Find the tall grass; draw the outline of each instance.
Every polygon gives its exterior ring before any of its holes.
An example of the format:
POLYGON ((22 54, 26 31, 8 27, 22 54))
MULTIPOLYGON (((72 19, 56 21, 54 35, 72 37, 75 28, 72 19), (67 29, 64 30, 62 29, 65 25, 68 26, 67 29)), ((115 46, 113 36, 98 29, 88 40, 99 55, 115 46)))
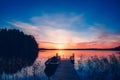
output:
MULTIPOLYGON (((40 59, 36 59, 36 60, 32 66, 25 67, 20 70, 17 72, 13 74, 7 74, 4 72, 0 74, 0 80, 47 80, 47 76, 44 74, 45 64, 44 66, 45 60, 41 58, 40 59)), ((15 65, 14 67, 16 67, 15 65)))
POLYGON ((91 57, 86 60, 83 60, 83 57, 81 56, 78 62, 79 67, 78 69, 78 73, 81 79, 84 80, 116 80, 120 79, 120 56, 111 55, 107 57, 103 57, 93 56, 91 57))

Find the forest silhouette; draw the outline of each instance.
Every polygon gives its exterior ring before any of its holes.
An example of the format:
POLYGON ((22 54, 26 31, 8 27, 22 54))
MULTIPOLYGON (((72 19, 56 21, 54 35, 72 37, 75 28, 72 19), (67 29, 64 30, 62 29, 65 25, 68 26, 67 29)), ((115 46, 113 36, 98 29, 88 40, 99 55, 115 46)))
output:
POLYGON ((23 32, 16 29, 0 29, 0 64, 1 62, 0 71, 1 75, 3 72, 8 73, 13 73, 17 72, 17 71, 22 69, 24 67, 32 65, 35 60, 37 56, 38 50, 38 45, 34 37, 31 35, 24 34, 23 32))

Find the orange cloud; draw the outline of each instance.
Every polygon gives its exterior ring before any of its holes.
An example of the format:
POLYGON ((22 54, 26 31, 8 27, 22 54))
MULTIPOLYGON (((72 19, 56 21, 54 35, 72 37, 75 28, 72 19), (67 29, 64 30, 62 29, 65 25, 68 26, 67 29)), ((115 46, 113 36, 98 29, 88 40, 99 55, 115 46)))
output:
POLYGON ((75 47, 80 48, 113 48, 120 45, 120 42, 107 42, 103 41, 101 42, 89 42, 81 43, 77 43, 77 46, 75 47))
POLYGON ((52 48, 59 49, 59 45, 60 45, 62 49, 69 48, 112 48, 120 45, 120 42, 116 41, 117 42, 108 42, 102 41, 104 42, 99 42, 95 41, 97 42, 88 42, 74 43, 70 44, 72 43, 60 43, 46 42, 40 42, 39 45, 40 48, 52 48))

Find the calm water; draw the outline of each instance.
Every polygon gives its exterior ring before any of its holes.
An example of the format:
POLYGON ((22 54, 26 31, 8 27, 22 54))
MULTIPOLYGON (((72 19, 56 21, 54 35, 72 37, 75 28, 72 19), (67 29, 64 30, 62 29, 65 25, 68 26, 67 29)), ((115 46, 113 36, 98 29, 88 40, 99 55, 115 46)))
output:
POLYGON ((11 75, 7 75, 4 73, 3 72, 2 79, 5 80, 21 80, 25 79, 25 80, 29 79, 28 80, 33 78, 33 80, 35 76, 36 77, 42 80, 47 80, 47 78, 44 72, 45 66, 44 64, 47 59, 51 57, 56 55, 57 52, 59 56, 60 55, 62 59, 64 59, 69 58, 74 52, 75 56, 75 67, 76 71, 78 69, 78 65, 77 63, 80 58, 81 55, 85 61, 86 60, 92 56, 104 57, 108 57, 110 55, 114 54, 116 56, 120 56, 120 52, 118 51, 87 51, 83 50, 85 51, 79 50, 68 50, 70 51, 66 50, 46 50, 44 51, 39 51, 38 56, 38 57, 34 63, 33 66, 31 66, 24 68, 20 71, 19 71, 16 73, 11 75))
POLYGON ((44 58, 46 60, 51 57, 56 55, 57 52, 59 56, 63 59, 69 59, 69 58, 73 53, 75 56, 75 69, 78 69, 78 64, 77 66, 78 61, 82 55, 82 57, 85 61, 86 60, 91 57, 93 56, 104 57, 108 57, 109 55, 113 55, 114 54, 116 56, 120 56, 120 51, 96 51, 92 50, 94 51, 89 50, 91 51, 87 50, 86 51, 84 50, 49 50, 45 51, 40 51, 38 55, 38 58, 44 58))

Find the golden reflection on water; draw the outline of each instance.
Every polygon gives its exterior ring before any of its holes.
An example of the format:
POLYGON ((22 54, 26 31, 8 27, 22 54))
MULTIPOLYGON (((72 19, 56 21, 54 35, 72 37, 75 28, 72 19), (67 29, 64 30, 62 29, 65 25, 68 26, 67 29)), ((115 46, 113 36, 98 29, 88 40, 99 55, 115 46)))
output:
POLYGON ((75 59, 79 59, 82 54, 82 57, 86 59, 92 56, 104 57, 108 57, 110 55, 114 54, 116 56, 120 55, 120 52, 114 51, 93 51, 85 50, 87 51, 83 50, 45 50, 43 51, 39 51, 38 56, 38 58, 42 57, 43 58, 49 58, 56 55, 57 52, 59 56, 63 59, 64 58, 69 58, 73 53, 75 55, 75 59))

